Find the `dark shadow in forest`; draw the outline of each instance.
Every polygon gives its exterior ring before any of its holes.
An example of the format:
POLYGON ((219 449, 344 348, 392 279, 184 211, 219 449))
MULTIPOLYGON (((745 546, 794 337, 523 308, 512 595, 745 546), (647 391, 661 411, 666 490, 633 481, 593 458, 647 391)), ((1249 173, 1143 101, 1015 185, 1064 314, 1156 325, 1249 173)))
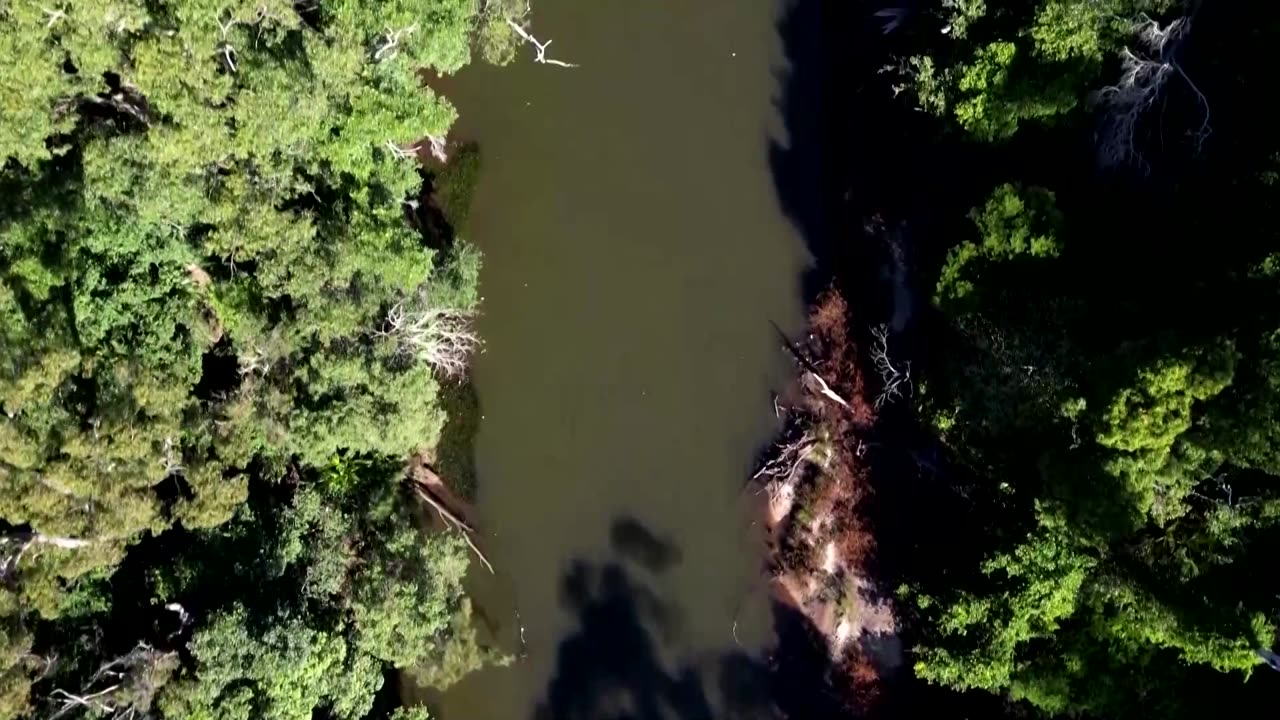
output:
MULTIPOLYGON (((928 291, 911 285, 922 275, 915 265, 937 262, 930 237, 942 244, 955 238, 955 229, 934 220, 966 215, 934 211, 939 204, 973 203, 974 168, 966 161, 971 148, 920 141, 937 135, 936 120, 896 98, 885 66, 921 43, 922 23, 913 3, 905 0, 886 17, 884 3, 834 0, 786 0, 777 25, 785 56, 777 101, 786 135, 767 144, 779 204, 802 236, 816 263, 802 287, 806 303, 831 285, 840 290, 851 309, 850 327, 860 347, 870 347, 869 328, 892 319, 906 292, 908 306, 921 309, 899 327, 894 351, 907 358, 915 355, 916 338, 929 333, 928 291), (896 259, 891 237, 906 251, 896 259), (966 167, 962 182, 954 168, 966 167)), ((963 490, 968 484, 951 477, 943 448, 914 419, 906 402, 882 409, 873 435, 867 438, 875 493, 862 507, 878 548, 870 569, 885 588, 903 579, 942 574, 950 567, 978 567, 972 542, 986 533, 963 490)), ((772 666, 775 697, 791 717, 854 717, 845 679, 831 666, 825 641, 802 614, 782 606, 774 612, 781 642, 772 666)), ((1002 717, 1002 701, 990 694, 958 694, 916 680, 907 663, 903 671, 882 678, 874 714, 889 717, 1002 717)), ((898 607, 899 640, 906 648, 914 644, 909 608, 898 607)), ((863 367, 864 376, 875 377, 873 367, 863 367)), ((858 361, 870 364, 864 352, 858 361)))
POLYGON ((418 156, 422 166, 423 187, 421 197, 406 207, 409 222, 420 231, 427 245, 438 252, 452 249, 458 237, 466 235, 471 205, 482 166, 481 147, 473 141, 451 145, 447 148, 448 160, 444 164, 433 156, 424 141, 418 156))
MULTIPOLYGON (((1186 158, 1158 157, 1161 178, 1136 178, 1130 173, 1098 174, 1089 129, 1068 142, 1056 127, 1029 127, 1004 146, 969 141, 960 133, 943 133, 937 119, 896 98, 885 66, 936 44, 942 20, 915 9, 922 3, 900 0, 889 17, 878 16, 886 1, 787 0, 777 26, 786 57, 777 102, 786 134, 767 143, 780 205, 804 238, 817 264, 804 284, 806 302, 831 283, 841 290, 852 309, 851 328, 858 333, 893 316, 895 288, 886 280, 893 256, 884 230, 896 231, 906 256, 908 284, 916 299, 933 296, 921 278, 936 277, 948 247, 976 233, 966 214, 1002 182, 1015 181, 1053 188, 1064 215, 1076 223, 1071 237, 1081 238, 1053 269, 1057 278, 1025 277, 1026 296, 1044 296, 1042 282, 1053 282, 1088 310, 1071 318, 1073 335, 1083 339, 1079 357, 1103 357, 1140 331, 1146 346, 1125 345, 1129 363, 1092 373, 1097 395, 1107 396, 1111 377, 1129 378, 1133 364, 1214 338, 1244 323, 1274 329, 1280 310, 1266 284, 1251 282, 1232 269, 1255 266, 1269 249, 1256 241, 1266 219, 1232 208, 1249 207, 1234 176, 1256 164, 1248 152, 1272 133, 1249 88, 1266 86, 1252 68, 1265 66, 1239 40, 1239 28, 1276 27, 1274 7, 1264 3, 1248 7, 1204 5, 1198 28, 1217 27, 1217 36, 1198 29, 1181 62, 1213 100, 1216 152, 1206 153, 1208 170, 1188 175, 1186 158), (1223 238, 1207 251, 1205 239, 1223 238)), ((876 575, 890 588, 900 581, 955 588, 966 581, 959 569, 975 570, 993 546, 1024 536, 1026 527, 990 522, 991 490, 913 417, 908 403, 883 410, 869 444, 875 494, 863 507, 877 542, 876 575)), ((958 694, 921 683, 905 671, 888 681, 882 691, 893 703, 880 709, 895 717, 1000 717, 1010 710, 996 697, 982 693, 958 694)), ((897 353, 914 361, 915 376, 935 380, 962 338, 927 302, 913 302, 919 310, 895 340, 897 353)), ((914 644, 910 607, 898 607, 904 645, 914 644)), ((1029 457, 1028 482, 1039 482, 1034 443, 1017 444, 1029 457)), ((1171 140, 1175 109, 1163 108, 1159 128, 1171 140)), ((1183 113, 1197 120, 1202 111, 1193 98, 1182 97, 1183 113)), ((1258 672, 1249 686, 1274 685, 1279 675, 1258 672)), ((1062 490, 1093 498, 1104 489, 1080 486, 1062 490)), ((777 683, 786 685, 787 662, 780 662, 777 683)), ((1016 299, 1003 305, 1038 312, 1016 299)))
POLYGON ((866 232, 867 226, 880 221, 891 222, 911 215, 924 185, 951 185, 950 161, 911 141, 928 122, 894 97, 890 77, 883 70, 900 47, 914 16, 909 7, 895 10, 903 26, 886 35, 881 2, 856 2, 836 0, 785 0, 777 24, 786 63, 776 71, 779 87, 775 103, 783 122, 784 136, 767 138, 769 160, 780 207, 801 234, 817 265, 804 284, 804 300, 811 301, 839 274, 858 267, 865 277, 839 279, 841 284, 857 291, 847 298, 864 318, 887 316, 889 298, 877 273, 887 260, 877 232, 866 232))

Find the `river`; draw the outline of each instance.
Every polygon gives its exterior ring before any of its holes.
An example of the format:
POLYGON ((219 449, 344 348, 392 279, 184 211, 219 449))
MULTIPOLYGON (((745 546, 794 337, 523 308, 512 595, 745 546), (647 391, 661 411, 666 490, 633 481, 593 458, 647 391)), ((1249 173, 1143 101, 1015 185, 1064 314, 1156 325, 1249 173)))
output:
POLYGON ((476 444, 478 518, 497 577, 472 572, 471 588, 486 625, 505 651, 523 656, 510 666, 477 672, 440 696, 406 691, 408 701, 426 699, 444 720, 520 720, 547 718, 744 716, 761 691, 758 662, 773 633, 761 570, 765 555, 749 492, 741 491, 758 451, 776 429, 770 392, 785 385, 791 370, 777 332, 796 333, 803 323, 801 276, 809 262, 803 243, 780 209, 769 164, 769 142, 782 133, 774 106, 781 58, 773 3, 736 0, 535 0, 532 31, 540 40, 554 39, 548 56, 581 65, 573 69, 535 64, 529 47, 507 68, 474 65, 440 86, 461 112, 453 137, 479 141, 484 164, 467 235, 485 253, 480 329, 487 342, 472 371, 482 416, 476 444))

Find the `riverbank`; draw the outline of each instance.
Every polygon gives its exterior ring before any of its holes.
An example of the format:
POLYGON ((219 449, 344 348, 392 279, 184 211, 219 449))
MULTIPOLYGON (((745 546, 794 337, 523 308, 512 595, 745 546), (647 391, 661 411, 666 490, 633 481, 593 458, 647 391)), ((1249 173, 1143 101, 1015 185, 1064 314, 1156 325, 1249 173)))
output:
MULTIPOLYGON (((864 520, 862 505, 871 489, 866 455, 876 420, 876 403, 858 365, 855 346, 848 332, 849 307, 837 290, 824 291, 810 311, 808 331, 800 342, 786 344, 799 369, 795 384, 775 402, 775 412, 783 421, 783 428, 775 445, 753 478, 762 502, 770 549, 769 571, 779 614, 808 627, 780 635, 778 654, 794 655, 785 643, 812 644, 817 637, 826 655, 826 668, 809 682, 825 682, 846 711, 863 717, 871 712, 880 693, 881 679, 895 672, 903 662, 894 610, 874 575, 875 543, 864 520)), ((785 708, 791 688, 779 687, 779 702, 785 708)))

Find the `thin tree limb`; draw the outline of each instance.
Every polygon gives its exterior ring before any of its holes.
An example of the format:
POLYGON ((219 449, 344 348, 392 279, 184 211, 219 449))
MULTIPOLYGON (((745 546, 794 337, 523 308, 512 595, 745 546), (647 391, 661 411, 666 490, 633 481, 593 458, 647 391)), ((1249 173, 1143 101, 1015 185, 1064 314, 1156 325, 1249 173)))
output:
POLYGON ((441 503, 433 497, 429 491, 421 487, 415 487, 416 493, 445 519, 466 533, 475 533, 474 529, 450 511, 441 503))
POLYGON ((534 46, 536 54, 535 57, 535 62, 539 64, 547 64, 569 68, 578 67, 576 64, 564 62, 546 57, 546 50, 552 42, 550 39, 544 42, 540 42, 521 25, 507 16, 506 21, 511 28, 524 40, 534 46))
POLYGON ((419 497, 436 510, 441 517, 458 530, 467 543, 491 574, 496 574, 492 564, 471 538, 471 534, 476 531, 446 508, 442 503, 435 499, 427 489, 419 486, 414 488, 419 497))

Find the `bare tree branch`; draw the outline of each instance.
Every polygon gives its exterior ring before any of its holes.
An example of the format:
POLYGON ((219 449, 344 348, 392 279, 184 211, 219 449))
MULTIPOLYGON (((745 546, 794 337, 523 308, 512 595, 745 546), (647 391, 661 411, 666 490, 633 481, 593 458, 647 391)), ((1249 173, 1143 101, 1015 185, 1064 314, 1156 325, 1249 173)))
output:
POLYGON ((569 68, 578 67, 576 64, 564 62, 546 57, 546 49, 553 41, 540 42, 534 37, 521 25, 509 17, 505 20, 511 28, 523 39, 534 46, 536 54, 535 57, 535 62, 541 64, 547 64, 569 68))
POLYGON ((816 444, 816 437, 811 433, 806 431, 799 438, 789 441, 783 441, 778 444, 772 458, 763 463, 753 476, 751 480, 758 480, 765 477, 780 481, 784 483, 789 482, 801 466, 810 459, 811 452, 816 444))
POLYGON ((909 395, 914 388, 910 375, 911 369, 909 360, 898 366, 894 365, 889 354, 887 336, 887 326, 882 324, 870 330, 875 341, 871 350, 871 357, 882 382, 882 388, 873 405, 878 410, 887 402, 891 402, 901 397, 904 390, 909 395))
POLYGON ((395 337, 399 342, 399 352, 417 357, 448 376, 458 377, 465 373, 470 356, 481 346, 481 340, 472 327, 472 312, 449 308, 412 309, 401 302, 391 308, 379 335, 395 337))
POLYGON ((496 574, 492 565, 488 559, 476 545, 470 535, 475 532, 472 528, 454 514, 440 502, 433 497, 430 491, 421 487, 414 487, 416 494, 436 511, 449 524, 459 531, 467 543, 491 574, 496 574))
POLYGON ((438 160, 443 163, 449 162, 446 149, 446 140, 445 136, 428 135, 427 137, 431 154, 438 160))
POLYGON ((176 661, 175 653, 157 651, 145 642, 139 642, 130 652, 102 664, 76 694, 58 687, 49 694, 50 699, 59 698, 59 709, 50 716, 48 720, 55 720, 77 709, 83 709, 89 716, 108 717, 114 720, 127 720, 138 715, 136 703, 148 704, 158 688, 153 671, 159 663, 176 661), (91 689, 101 682, 110 683, 108 687, 96 690, 91 689), (108 697, 119 690, 116 696, 108 697))
POLYGON ((11 573, 15 572, 27 551, 34 547, 43 545, 66 550, 82 549, 91 545, 96 541, 69 537, 50 536, 35 532, 21 532, 5 537, 0 537, 0 580, 9 577, 11 573))
POLYGON ((59 688, 52 691, 50 697, 59 696, 65 698, 62 702, 62 707, 57 712, 50 716, 49 720, 55 720, 65 714, 78 707, 83 707, 91 711, 107 713, 114 713, 117 708, 114 704, 96 699, 117 690, 121 685, 117 684, 95 693, 84 696, 78 696, 59 688))
POLYGON ((394 57, 398 48, 401 39, 415 32, 417 28, 417 23, 411 25, 394 31, 388 27, 386 31, 383 44, 375 51, 374 56, 375 61, 380 61, 385 58, 389 58, 394 57))
POLYGON ((1138 130, 1144 116, 1162 95, 1171 78, 1179 76, 1196 95, 1197 105, 1204 108, 1200 126, 1192 133, 1197 152, 1212 132, 1210 125, 1210 107, 1207 99, 1178 63, 1177 52, 1191 28, 1191 17, 1178 18, 1163 27, 1144 13, 1133 27, 1135 48, 1124 48, 1121 53, 1121 75, 1117 84, 1103 88, 1093 96, 1092 102, 1106 110, 1099 136, 1099 160, 1105 166, 1115 166, 1133 162, 1146 167, 1137 139, 1138 130))
POLYGON ((221 40, 219 51, 224 58, 231 72, 236 72, 237 70, 233 57, 236 51, 228 40, 228 33, 238 22, 235 18, 230 16, 223 20, 218 21, 221 40))

